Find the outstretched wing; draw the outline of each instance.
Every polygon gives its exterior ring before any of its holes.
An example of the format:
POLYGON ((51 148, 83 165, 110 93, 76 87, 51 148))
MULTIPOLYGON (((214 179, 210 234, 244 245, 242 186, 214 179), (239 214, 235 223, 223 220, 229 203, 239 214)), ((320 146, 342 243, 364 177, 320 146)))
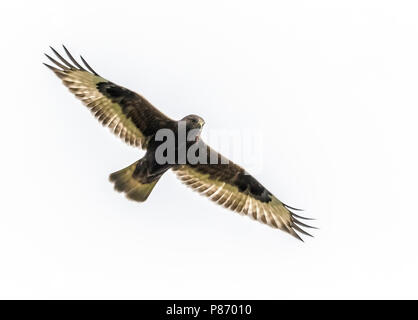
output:
POLYGON ((297 232, 305 235, 312 236, 300 227, 315 228, 305 224, 297 219, 308 219, 297 215, 289 209, 297 210, 286 205, 279 200, 273 195, 252 176, 245 172, 245 170, 236 164, 230 161, 205 144, 207 159, 207 164, 197 164, 193 165, 189 164, 182 165, 172 168, 176 173, 178 178, 185 184, 219 204, 241 214, 249 216, 272 227, 280 229, 289 233, 298 239, 302 240, 297 232), (211 159, 217 159, 217 164, 210 164, 211 159))
POLYGON ((49 68, 63 81, 64 85, 68 87, 71 92, 85 104, 102 124, 107 126, 118 136, 128 144, 146 149, 149 137, 153 135, 158 129, 173 121, 151 105, 148 101, 138 94, 115 84, 99 76, 87 63, 80 55, 80 57, 88 70, 86 70, 75 60, 64 46, 64 50, 72 63, 63 58, 58 52, 51 47, 60 62, 47 55, 48 59, 54 63, 56 67, 44 64, 49 68))

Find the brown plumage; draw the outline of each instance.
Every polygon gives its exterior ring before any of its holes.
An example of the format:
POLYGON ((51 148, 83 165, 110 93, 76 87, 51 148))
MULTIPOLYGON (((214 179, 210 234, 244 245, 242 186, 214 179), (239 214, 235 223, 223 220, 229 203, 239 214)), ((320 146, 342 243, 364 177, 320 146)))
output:
MULTIPOLYGON (((126 194, 128 198, 138 201, 145 201, 160 178, 167 170, 172 169, 180 180, 188 186, 228 209, 253 218, 274 228, 282 229, 302 241, 298 233, 311 236, 300 227, 312 228, 297 219, 305 219, 295 214, 291 209, 297 210, 286 205, 279 200, 242 168, 224 157, 209 147, 199 138, 204 122, 199 116, 190 115, 180 120, 186 123, 187 132, 198 129, 197 144, 202 150, 206 150, 207 161, 196 164, 190 161, 161 164, 156 160, 156 151, 163 143, 154 138, 159 129, 169 129, 176 133, 180 122, 171 119, 159 111, 140 95, 105 79, 98 75, 81 56, 86 69, 77 62, 65 47, 63 48, 71 62, 64 58, 55 50, 51 48, 60 62, 50 56, 46 55, 55 66, 44 64, 49 68, 59 77, 72 93, 84 103, 101 123, 109 128, 126 143, 146 150, 145 156, 128 167, 110 175, 110 180, 115 183, 115 189, 126 194), (219 160, 217 164, 211 164, 210 160, 215 158, 219 160)), ((175 148, 176 156, 180 146, 176 144, 175 148)), ((191 144, 187 142, 186 148, 190 148, 191 144)))

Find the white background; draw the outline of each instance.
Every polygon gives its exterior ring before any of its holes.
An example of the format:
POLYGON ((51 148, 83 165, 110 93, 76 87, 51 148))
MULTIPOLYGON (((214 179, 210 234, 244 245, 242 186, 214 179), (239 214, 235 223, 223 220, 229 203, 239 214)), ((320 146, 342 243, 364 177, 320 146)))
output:
POLYGON ((1 129, 0 298, 125 298, 244 298, 248 299, 315 298, 418 298, 417 207, 418 8, 415 1, 293 1, 257 1, 70 1, 3 1, 0 6, 1 54, 1 129), (263 135, 263 164, 256 177, 282 201, 306 210, 305 215, 317 218, 315 236, 302 243, 283 233, 221 208, 183 186, 170 171, 162 178, 146 203, 132 203, 113 190, 107 176, 137 160, 144 153, 127 146, 101 126, 42 63, 49 44, 59 48, 63 42, 76 54, 82 54, 99 73, 110 80, 139 92, 169 116, 178 119, 189 113, 200 114, 206 121, 205 130, 255 130, 263 135))

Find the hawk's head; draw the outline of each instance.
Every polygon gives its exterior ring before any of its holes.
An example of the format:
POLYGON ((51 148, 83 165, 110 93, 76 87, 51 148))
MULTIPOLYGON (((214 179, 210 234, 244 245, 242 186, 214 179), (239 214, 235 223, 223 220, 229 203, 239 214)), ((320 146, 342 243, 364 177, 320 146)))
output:
POLYGON ((192 114, 187 116, 182 119, 184 121, 186 121, 186 127, 189 129, 202 129, 205 123, 205 121, 200 117, 196 115, 192 114))
POLYGON ((189 141, 191 137, 193 141, 197 141, 199 140, 200 134, 205 122, 201 117, 192 114, 185 117, 180 121, 186 121, 187 138, 189 141))

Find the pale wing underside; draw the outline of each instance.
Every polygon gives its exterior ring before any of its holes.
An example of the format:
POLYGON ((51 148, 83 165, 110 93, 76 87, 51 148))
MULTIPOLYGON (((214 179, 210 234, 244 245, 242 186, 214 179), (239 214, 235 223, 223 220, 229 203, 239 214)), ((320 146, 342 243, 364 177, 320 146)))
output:
POLYGON ((231 210, 250 217, 271 227, 280 229, 301 240, 300 236, 295 232, 297 231, 303 234, 312 236, 301 228, 301 226, 305 227, 312 228, 296 219, 296 217, 303 218, 290 211, 287 206, 280 202, 277 198, 273 196, 271 202, 263 202, 254 198, 250 194, 246 194, 239 191, 237 187, 229 183, 228 181, 216 180, 211 179, 209 174, 205 174, 198 171, 192 167, 187 165, 182 165, 174 170, 180 180, 188 186, 203 195, 208 197, 213 201, 231 210))
POLYGON ((138 118, 145 114, 145 120, 138 121, 145 129, 152 120, 169 119, 149 104, 143 97, 124 88, 116 85, 101 77, 81 58, 85 65, 90 71, 85 70, 71 55, 65 47, 64 48, 67 54, 72 63, 63 58, 58 52, 51 48, 58 58, 62 63, 46 55, 57 67, 44 64, 49 68, 58 76, 69 90, 87 106, 100 123, 110 128, 112 132, 118 136, 127 143, 132 146, 146 148, 147 138, 138 126, 138 123, 134 123, 133 118, 139 114, 138 118), (123 100, 125 105, 114 101, 109 97, 103 94, 97 87, 100 83, 109 85, 123 93, 129 95, 128 99, 123 100))

